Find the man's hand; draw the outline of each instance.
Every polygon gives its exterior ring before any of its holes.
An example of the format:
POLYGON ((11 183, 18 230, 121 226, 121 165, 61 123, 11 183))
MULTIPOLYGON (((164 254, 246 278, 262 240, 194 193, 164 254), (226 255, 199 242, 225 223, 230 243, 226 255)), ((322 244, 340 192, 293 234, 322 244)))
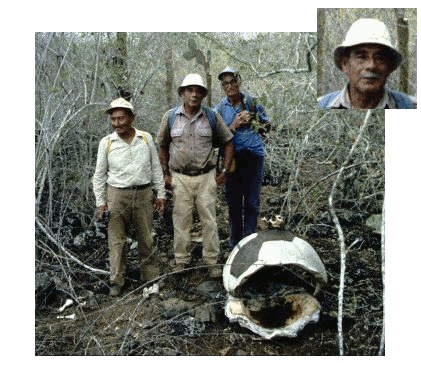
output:
POLYGON ((227 173, 225 173, 221 172, 215 179, 216 182, 218 186, 222 186, 226 184, 228 177, 227 173))
POLYGON ((106 205, 101 205, 103 206, 99 206, 96 210, 96 218, 98 222, 103 222, 103 220, 102 216, 103 212, 104 212, 108 210, 108 206, 106 205))
POLYGON ((232 126, 236 129, 237 129, 244 125, 248 123, 250 119, 250 115, 248 111, 244 110, 243 110, 236 116, 232 124, 230 125, 232 126))
POLYGON ((167 199, 159 198, 157 198, 155 204, 155 206, 158 212, 162 214, 163 214, 168 203, 167 199))
POLYGON ((168 191, 172 191, 173 187, 172 189, 172 177, 170 175, 166 174, 165 176, 164 174, 165 189, 170 190, 168 191))

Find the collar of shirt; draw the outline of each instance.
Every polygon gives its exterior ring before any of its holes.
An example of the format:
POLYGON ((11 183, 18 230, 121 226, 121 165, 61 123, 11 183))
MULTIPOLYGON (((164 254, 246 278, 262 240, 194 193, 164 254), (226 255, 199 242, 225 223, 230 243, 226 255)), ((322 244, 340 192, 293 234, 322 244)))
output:
MULTIPOLYGON (((114 131, 110 136, 111 141, 120 140, 124 142, 118 135, 116 131, 114 131)), ((142 137, 142 135, 140 131, 138 129, 134 128, 135 132, 135 137, 137 138, 142 137)))
MULTIPOLYGON (((350 109, 352 108, 349 95, 348 89, 349 83, 347 83, 340 93, 332 102, 330 106, 332 108, 345 108, 350 109)), ((389 90, 385 87, 384 93, 378 104, 375 108, 378 109, 391 109, 396 108, 395 105, 394 100, 390 98, 389 90)))
POLYGON ((192 122, 198 118, 201 114, 205 115, 204 111, 203 113, 202 105, 200 108, 198 112, 190 119, 186 113, 184 106, 184 104, 177 108, 176 115, 184 115, 192 121, 192 122))
POLYGON ((241 102, 237 107, 236 105, 235 109, 229 101, 228 97, 226 96, 223 101, 224 104, 232 107, 233 110, 239 112, 242 110, 242 103, 244 102, 245 96, 241 91, 240 94, 241 98, 241 102))

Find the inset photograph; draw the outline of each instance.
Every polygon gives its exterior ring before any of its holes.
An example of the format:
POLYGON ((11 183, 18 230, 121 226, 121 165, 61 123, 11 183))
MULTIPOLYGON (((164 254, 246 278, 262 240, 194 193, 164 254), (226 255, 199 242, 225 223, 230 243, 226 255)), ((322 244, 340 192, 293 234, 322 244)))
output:
POLYGON ((320 109, 411 109, 417 107, 417 38, 416 34, 417 10, 413 8, 385 9, 335 9, 319 8, 318 13, 318 27, 317 104, 320 109))

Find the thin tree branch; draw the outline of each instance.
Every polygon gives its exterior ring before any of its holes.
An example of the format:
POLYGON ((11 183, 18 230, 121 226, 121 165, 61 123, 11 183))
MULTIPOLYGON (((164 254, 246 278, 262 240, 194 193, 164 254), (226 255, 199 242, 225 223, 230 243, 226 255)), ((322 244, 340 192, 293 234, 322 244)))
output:
POLYGON ((341 356, 344 354, 343 345, 343 330, 342 326, 344 291, 344 284, 346 264, 346 251, 344 235, 333 205, 333 196, 340 181, 345 167, 353 154, 359 142, 366 127, 371 114, 371 110, 368 110, 362 126, 360 127, 358 135, 349 152, 348 155, 342 165, 334 183, 328 199, 330 213, 331 213, 333 221, 337 230, 340 246, 340 260, 341 264, 340 273, 340 283, 338 297, 338 330, 339 352, 341 356))
POLYGON ((383 293, 383 317, 382 332, 379 352, 378 355, 382 357, 385 353, 385 200, 383 201, 382 214, 381 239, 381 245, 382 267, 382 273, 383 293))
POLYGON ((47 226, 45 226, 36 216, 35 221, 39 228, 40 228, 50 241, 51 241, 63 251, 70 259, 78 264, 83 267, 95 273, 99 273, 101 274, 107 275, 111 274, 107 271, 102 270, 91 267, 85 264, 74 256, 55 238, 53 234, 47 226))

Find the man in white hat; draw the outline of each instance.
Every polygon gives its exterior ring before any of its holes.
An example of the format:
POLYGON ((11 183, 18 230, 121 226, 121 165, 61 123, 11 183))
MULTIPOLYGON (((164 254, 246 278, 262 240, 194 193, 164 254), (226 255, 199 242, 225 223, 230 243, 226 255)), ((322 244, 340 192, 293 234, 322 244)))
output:
POLYGON ((159 149, 159 156, 164 175, 165 185, 167 189, 172 191, 174 196, 173 220, 174 230, 174 247, 175 265, 171 270, 176 271, 182 271, 191 261, 191 234, 193 209, 196 205, 202 227, 203 245, 202 259, 208 267, 210 277, 220 277, 222 273, 221 268, 217 265, 220 249, 216 217, 216 203, 217 185, 225 185, 233 154, 232 135, 219 114, 209 108, 200 105, 208 92, 200 75, 196 74, 188 74, 178 89, 178 94, 183 100, 183 104, 165 113, 157 138, 159 149), (221 172, 216 176, 216 147, 224 148, 226 158, 221 172))
POLYGON ((149 133, 138 130, 132 126, 135 117, 133 105, 121 97, 111 102, 110 106, 106 111, 110 117, 111 124, 115 131, 101 140, 99 145, 96 168, 93 180, 93 187, 97 206, 96 215, 98 221, 103 221, 109 210, 108 234, 110 265, 110 295, 116 296, 120 294, 125 283, 126 257, 126 241, 129 222, 133 221, 138 243, 138 257, 141 271, 140 276, 142 281, 151 280, 159 276, 159 268, 153 261, 152 216, 153 210, 152 189, 156 190, 157 194, 155 205, 159 212, 163 212, 166 205, 164 182, 157 152, 152 138, 149 133))
POLYGON ((400 92, 392 91, 385 87, 387 79, 392 72, 398 68, 402 60, 402 56, 392 44, 389 32, 385 24, 375 19, 367 19, 363 18, 356 21, 350 28, 343 43, 335 48, 334 55, 335 64, 348 78, 348 82, 342 91, 333 92, 318 99, 318 108, 329 109, 341 108, 350 109, 407 109, 414 107, 408 96, 400 92))

